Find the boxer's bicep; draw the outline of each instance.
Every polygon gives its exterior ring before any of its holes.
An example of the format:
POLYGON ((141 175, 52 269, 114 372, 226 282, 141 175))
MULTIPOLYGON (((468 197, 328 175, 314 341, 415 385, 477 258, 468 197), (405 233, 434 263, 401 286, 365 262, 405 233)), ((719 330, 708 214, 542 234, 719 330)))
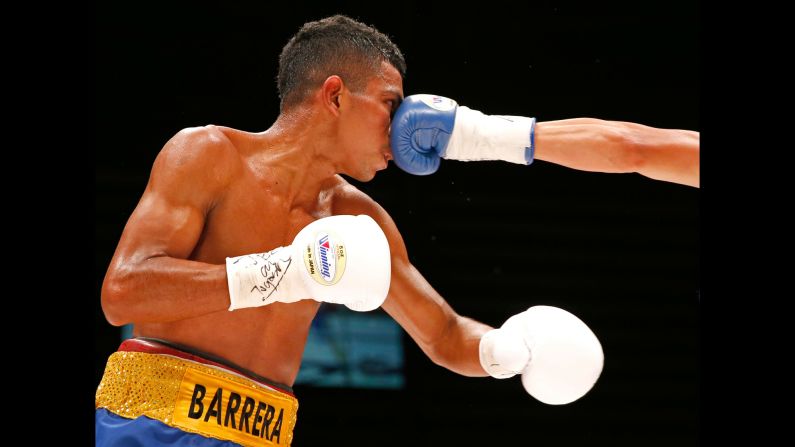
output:
POLYGON ((126 253, 128 258, 140 261, 151 257, 164 256, 186 259, 193 250, 201 234, 205 219, 205 215, 201 208, 187 203, 175 201, 166 194, 148 190, 143 196, 129 219, 121 237, 118 250, 119 254, 126 253))
POLYGON ((126 225, 114 258, 119 257, 132 261, 141 261, 152 257, 163 256, 185 259, 191 254, 201 236, 207 213, 218 199, 230 176, 227 148, 223 147, 223 143, 206 128, 182 130, 166 144, 155 160, 146 189, 126 225))

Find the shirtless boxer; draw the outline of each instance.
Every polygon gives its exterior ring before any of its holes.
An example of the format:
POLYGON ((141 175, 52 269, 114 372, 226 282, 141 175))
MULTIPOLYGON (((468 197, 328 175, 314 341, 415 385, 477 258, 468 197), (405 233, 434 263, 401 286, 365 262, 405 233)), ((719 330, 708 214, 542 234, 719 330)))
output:
POLYGON ((96 394, 96 445, 290 445, 299 405, 290 388, 296 378, 311 322, 323 301, 364 312, 382 306, 411 336, 432 361, 462 375, 506 378, 520 373, 525 390, 544 403, 565 404, 580 398, 592 388, 604 366, 600 342, 582 321, 564 310, 540 305, 512 317, 498 330, 457 314, 410 263, 401 235, 384 209, 337 174, 368 182, 392 157, 389 138, 391 118, 403 98, 404 59, 396 46, 383 34, 349 18, 337 16, 305 24, 281 51, 278 81, 282 109, 275 123, 265 132, 251 133, 214 125, 181 130, 165 144, 155 160, 146 189, 126 225, 107 272, 102 289, 102 308, 112 325, 134 324, 134 339, 126 340, 110 358, 96 394))

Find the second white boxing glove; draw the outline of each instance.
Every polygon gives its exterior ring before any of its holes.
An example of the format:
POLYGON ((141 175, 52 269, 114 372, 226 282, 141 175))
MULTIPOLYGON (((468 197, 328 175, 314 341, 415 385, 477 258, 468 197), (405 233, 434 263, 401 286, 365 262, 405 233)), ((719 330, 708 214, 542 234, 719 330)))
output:
POLYGON ((480 340, 480 360, 482 368, 492 377, 505 379, 521 372, 523 386, 528 393, 543 403, 557 405, 570 403, 585 395, 594 385, 603 370, 604 356, 600 342, 587 325, 574 315, 562 309, 549 306, 535 306, 508 319, 501 328, 488 331, 480 340))

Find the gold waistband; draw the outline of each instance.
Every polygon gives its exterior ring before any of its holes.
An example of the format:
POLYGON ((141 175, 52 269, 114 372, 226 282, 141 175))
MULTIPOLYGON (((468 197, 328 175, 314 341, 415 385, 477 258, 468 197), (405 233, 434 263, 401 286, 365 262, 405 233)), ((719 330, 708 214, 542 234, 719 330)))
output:
POLYGON ((140 352, 119 352, 110 355, 102 380, 96 392, 96 408, 104 408, 120 416, 133 419, 142 416, 147 416, 182 430, 238 443, 244 446, 290 446, 297 417, 298 400, 292 396, 225 369, 169 355, 140 352))

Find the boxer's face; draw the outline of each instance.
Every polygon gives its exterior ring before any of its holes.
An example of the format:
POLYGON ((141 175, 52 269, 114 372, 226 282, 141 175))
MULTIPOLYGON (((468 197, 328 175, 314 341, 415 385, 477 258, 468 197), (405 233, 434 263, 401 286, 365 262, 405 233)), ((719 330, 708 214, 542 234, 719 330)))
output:
POLYGON ((370 181, 375 175, 376 171, 386 169, 388 160, 392 158, 389 137, 391 118, 403 98, 402 78, 397 70, 387 62, 382 62, 382 72, 375 75, 369 80, 365 89, 357 93, 351 93, 350 110, 342 126, 343 145, 348 152, 348 156, 346 173, 359 181, 370 181))

